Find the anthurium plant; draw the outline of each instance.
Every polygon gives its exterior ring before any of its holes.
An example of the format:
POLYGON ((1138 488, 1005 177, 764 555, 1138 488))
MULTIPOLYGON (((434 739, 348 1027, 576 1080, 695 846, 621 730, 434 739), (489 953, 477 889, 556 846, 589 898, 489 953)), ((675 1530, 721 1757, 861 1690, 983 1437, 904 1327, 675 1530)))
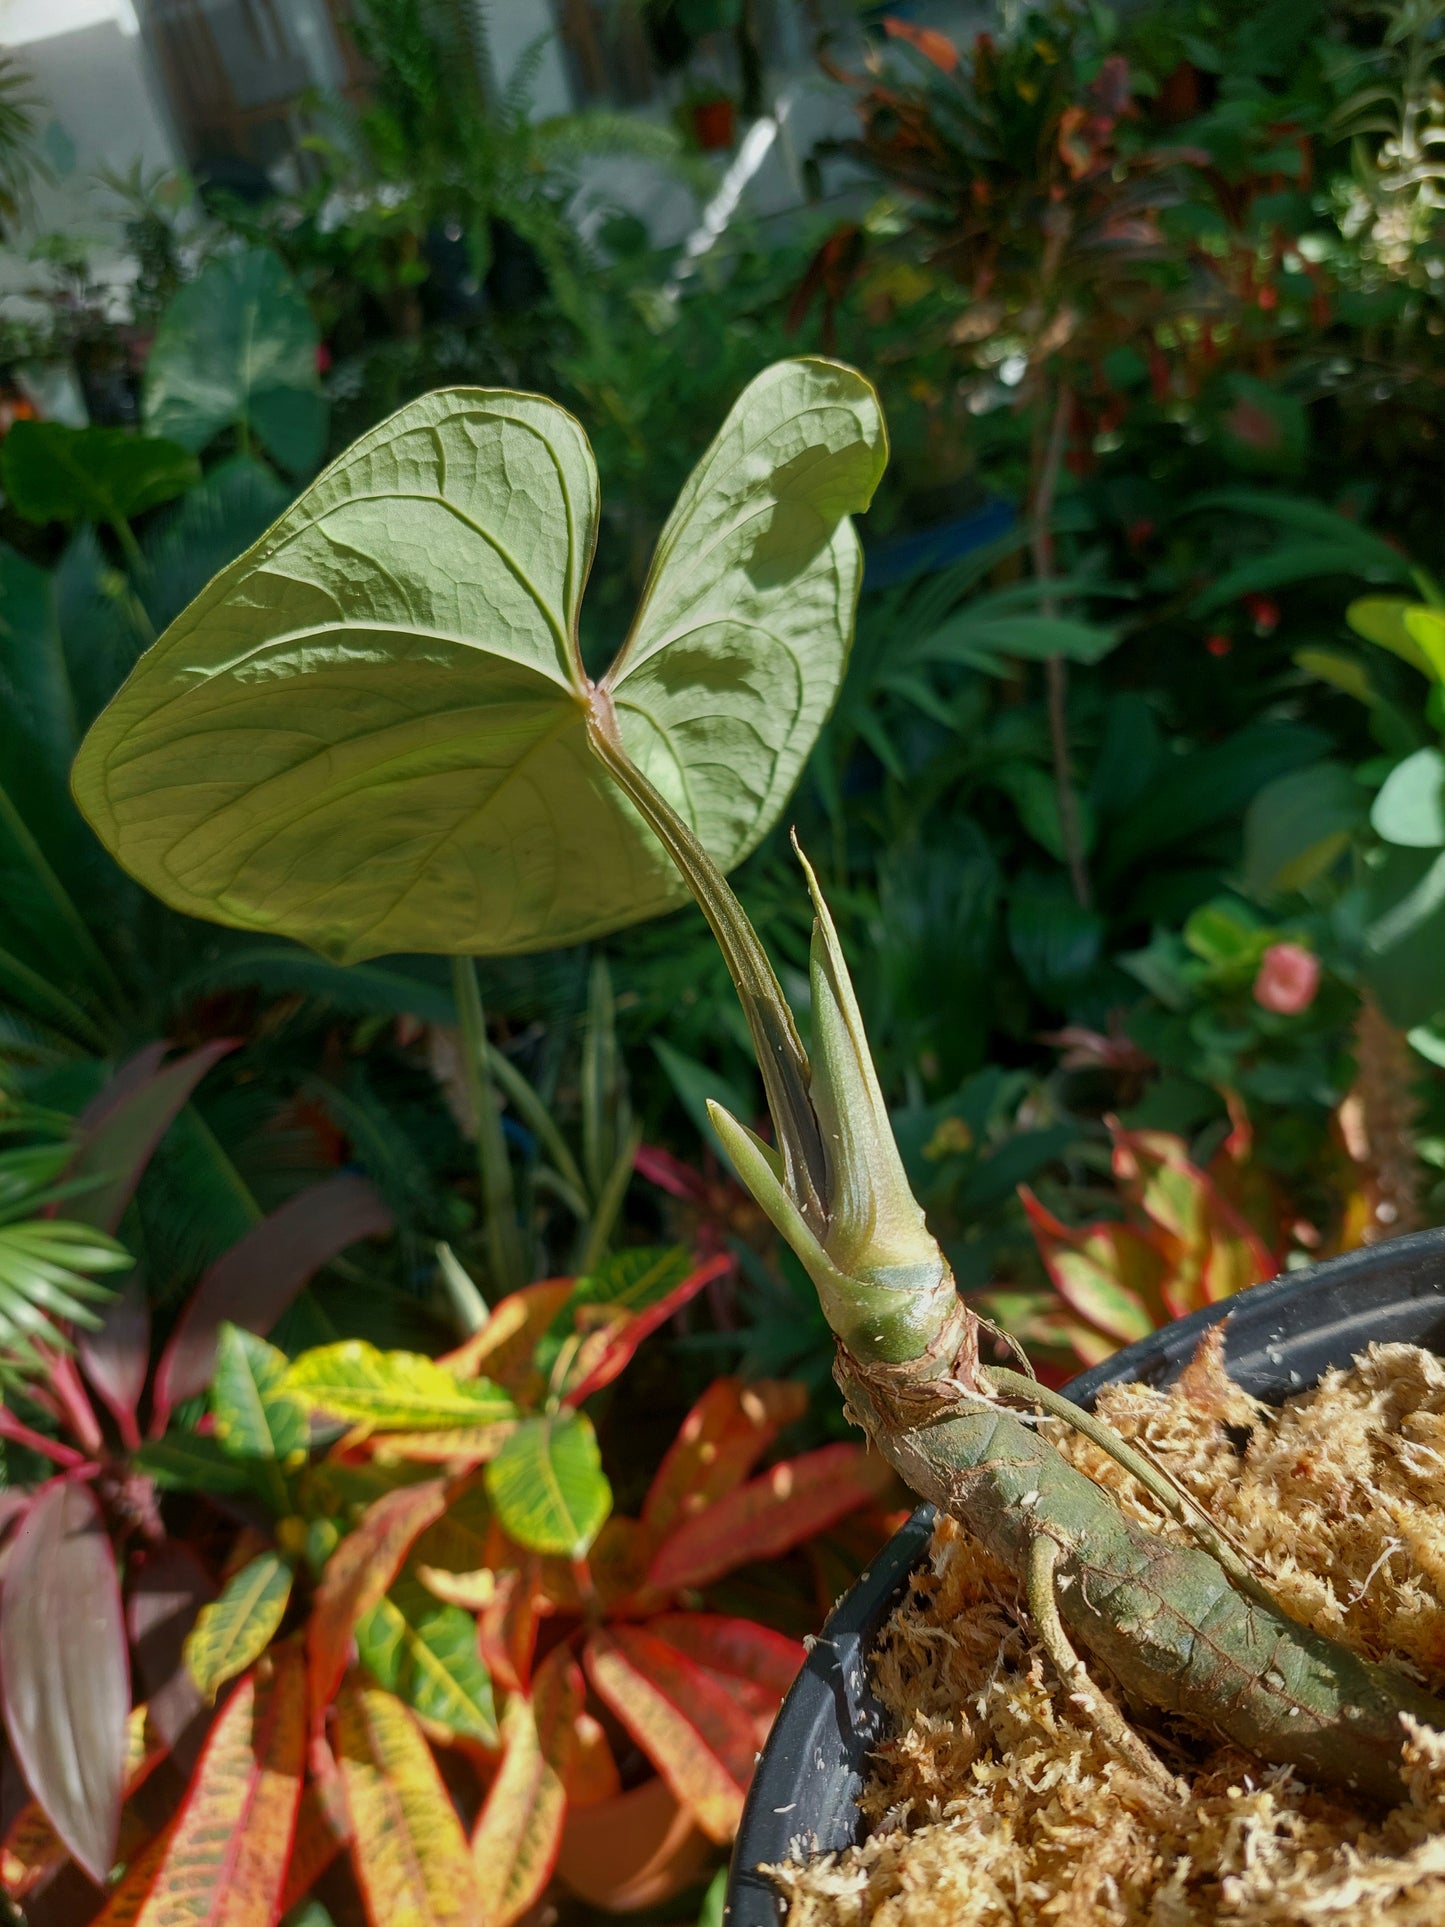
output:
MULTIPOLYGON (((1088 1693, 1074 1639, 1139 1702, 1184 1714, 1271 1760, 1377 1795, 1398 1794, 1402 1711, 1445 1724, 1445 1710, 1406 1681, 1305 1630, 1277 1607, 1208 1520, 1141 1458, 1025 1374, 983 1363, 978 1320, 965 1307, 904 1175, 840 944, 812 870, 811 1050, 806 1050, 764 949, 723 876, 776 819, 844 674, 862 558, 850 517, 867 506, 886 456, 883 423, 869 383, 839 364, 805 359, 776 365, 745 390, 664 527, 633 626, 608 672, 590 678, 577 647, 577 615, 598 526, 598 482, 582 429, 563 410, 538 397, 462 389, 417 400, 357 443, 155 643, 85 740, 72 779, 81 808, 122 864, 175 907, 223 922, 291 934, 343 960, 397 948, 516 952, 597 936, 696 897, 728 962, 751 1030, 772 1119, 771 1145, 714 1105, 712 1119, 740 1175, 808 1271, 837 1341, 837 1373, 850 1410, 912 1487, 955 1513, 1026 1582, 1041 1635, 1110 1738, 1145 1770, 1164 1771, 1102 1695, 1088 1693), (1026 1422, 1042 1406, 1094 1431, 1192 1531, 1198 1550, 1171 1548, 1130 1519, 1026 1422)), ((397 1701, 359 1683, 328 1713, 340 1649, 304 1697, 312 1738, 331 1745, 358 1840, 389 1836, 380 1762, 399 1731, 397 1701)))

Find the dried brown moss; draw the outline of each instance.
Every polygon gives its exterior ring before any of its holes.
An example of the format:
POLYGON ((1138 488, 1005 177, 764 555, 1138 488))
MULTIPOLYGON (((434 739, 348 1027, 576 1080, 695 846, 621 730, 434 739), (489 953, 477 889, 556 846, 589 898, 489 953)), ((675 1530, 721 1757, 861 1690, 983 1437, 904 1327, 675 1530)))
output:
MULTIPOLYGON (((871 1836, 861 1848, 775 1871, 789 1904, 789 1927, 1005 1927, 1037 1922, 1086 1927, 1203 1927, 1210 1922, 1378 1927, 1445 1923, 1445 1737, 1414 1728, 1407 1744, 1410 1801, 1384 1817, 1174 1727, 1139 1725, 1179 1778, 1172 1793, 1143 1782, 1100 1741, 1060 1688, 1013 1582, 952 1520, 935 1532, 931 1557, 874 1654, 874 1683, 896 1735, 878 1750, 864 1801, 871 1836)), ((1412 1346, 1379 1346, 1273 1414, 1232 1386, 1210 1346, 1168 1394, 1134 1386, 1105 1393, 1098 1411, 1124 1437, 1148 1450, 1206 1504, 1289 1612, 1373 1658, 1401 1663, 1438 1689, 1445 1684, 1445 1365, 1412 1346)), ((1168 1537, 1176 1532, 1133 1481, 1090 1444, 1050 1426, 1064 1453, 1168 1537)))

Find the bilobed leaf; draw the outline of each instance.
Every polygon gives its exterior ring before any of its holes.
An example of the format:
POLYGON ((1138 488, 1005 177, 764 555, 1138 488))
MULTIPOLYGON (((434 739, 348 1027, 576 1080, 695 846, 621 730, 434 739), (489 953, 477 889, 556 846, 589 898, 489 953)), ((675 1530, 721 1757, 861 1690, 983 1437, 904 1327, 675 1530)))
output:
POLYGON ((736 1829, 756 1752, 753 1719, 726 1684, 644 1627, 625 1624, 592 1633, 584 1649, 585 1667, 598 1694, 712 1840, 726 1844, 736 1829))
POLYGON ((184 1646, 185 1663, 199 1691, 207 1701, 213 1699, 221 1685, 245 1671, 265 1652, 282 1621, 290 1597, 294 1576, 291 1561, 269 1549, 250 1561, 231 1577, 217 1598, 202 1608, 184 1646))
POLYGON ((20 420, 0 444, 0 486, 18 514, 35 523, 88 521, 109 524, 131 518, 187 490, 200 481, 200 468, 193 453, 171 440, 136 435, 122 428, 71 428, 56 422, 20 420))
POLYGON ((123 865, 172 906, 202 917, 296 938, 347 962, 400 950, 509 955, 584 940, 675 906, 687 895, 677 873, 588 749, 587 713, 614 714, 626 751, 726 870, 748 854, 778 815, 835 696, 845 664, 862 564, 849 515, 867 506, 886 456, 874 391, 854 372, 820 360, 779 363, 751 383, 689 481, 663 531, 632 634, 594 695, 575 646, 578 608, 597 526, 598 488, 590 451, 576 422, 552 402, 502 391, 458 390, 422 397, 359 440, 241 560, 223 572, 151 649, 83 744, 73 779, 82 808, 123 865))
POLYGON ((371 1927, 477 1927, 480 1906, 471 1857, 458 1817, 427 1745, 403 1703, 377 1686, 347 1685, 337 1699, 336 1752, 352 1826, 352 1860, 371 1927))
POLYGON ((293 1397, 280 1390, 291 1363, 284 1354, 263 1339, 228 1323, 220 1327, 215 1372, 210 1392, 214 1435, 226 1451, 236 1458, 288 1463, 306 1452, 310 1428, 303 1408, 293 1397))
POLYGON ((801 1385, 777 1380, 750 1383, 732 1377, 715 1379, 690 1411, 654 1477, 643 1505, 642 1522, 656 1541, 681 1520, 694 1515, 742 1483, 784 1427, 798 1420, 807 1408, 807 1393, 801 1385))
POLYGON ((611 1489, 602 1471, 595 1433, 585 1414, 566 1410, 525 1419, 486 1468, 485 1484, 500 1523, 517 1543, 537 1551, 579 1558, 585 1553, 607 1518, 611 1505, 611 1489))
POLYGON ((383 1352, 362 1340, 350 1340, 307 1352, 293 1363, 283 1383, 286 1394, 327 1415, 381 1432, 484 1426, 516 1417, 512 1400, 491 1382, 481 1378, 461 1379, 424 1355, 395 1351, 383 1352))
POLYGON ((657 1549, 647 1575, 649 1585, 666 1590, 701 1587, 745 1562, 776 1557, 880 1494, 892 1477, 883 1459, 859 1446, 838 1443, 781 1463, 677 1526, 657 1549))
POLYGON ((436 1598, 416 1577, 405 1573, 382 1600, 357 1622, 355 1633, 360 1659, 380 1684, 403 1700, 425 1723, 491 1747, 497 1744, 498 1733, 490 1675, 479 1654, 476 1621, 470 1613, 436 1598))
POLYGON ((538 1669, 531 1696, 513 1695, 508 1704, 502 1730, 503 1758, 472 1836, 471 1847, 481 1902, 478 1927, 509 1927, 540 1899, 557 1859, 567 1803, 567 1779, 575 1750, 576 1721, 584 1706, 585 1690, 581 1672, 567 1648, 561 1646, 538 1669))
POLYGON ((298 1644, 289 1641, 235 1687, 212 1729, 159 1866, 135 1920, 135 1927, 275 1927, 304 1777, 306 1741, 306 1671, 298 1644))
POLYGON ((346 1666, 353 1630, 361 1617, 380 1601, 394 1580, 415 1539, 445 1511, 447 1495, 443 1481, 400 1487, 376 1500, 332 1554, 318 1588, 307 1635, 311 1705, 316 1718, 330 1702, 346 1666))
POLYGON ((126 1772, 130 1687, 128 1653, 115 1559, 96 1497, 87 1483, 57 1478, 41 1489, 11 1541, 0 1597, 0 1680, 8 1738, 27 1784, 77 1862, 98 1885, 103 1883, 114 1858, 126 1772))
POLYGON ((156 1408, 163 1413, 207 1387, 215 1361, 217 1332, 224 1321, 264 1337, 317 1270, 357 1240, 386 1233, 393 1227, 392 1215, 372 1185, 354 1173, 341 1173, 303 1191, 270 1214, 212 1264, 189 1299, 157 1369, 155 1391, 156 1408))
POLYGON ((311 469, 323 452, 326 416, 317 367, 318 332, 304 298, 275 254, 262 247, 215 258, 176 295, 161 318, 147 364, 144 415, 148 429, 200 452, 225 428, 241 425, 252 430, 279 465, 293 475, 311 469))

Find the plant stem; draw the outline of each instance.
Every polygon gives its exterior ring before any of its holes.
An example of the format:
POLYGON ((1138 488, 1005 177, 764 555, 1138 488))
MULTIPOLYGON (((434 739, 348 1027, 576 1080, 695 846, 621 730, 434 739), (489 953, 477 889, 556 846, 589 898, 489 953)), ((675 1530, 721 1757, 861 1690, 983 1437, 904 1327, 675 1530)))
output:
MULTIPOLYGON (((1091 889, 1086 865, 1078 805, 1073 784, 1067 720, 1068 665, 1062 656, 1052 655, 1046 661, 1047 707, 1061 839, 1075 899, 1083 909, 1091 906, 1091 889)), ((1034 469, 1029 506, 1029 546, 1035 577, 1045 591, 1040 600, 1041 613, 1050 618, 1057 615, 1057 602, 1047 588, 1053 579, 1053 540, 1050 528, 1072 400, 1070 387, 1062 381, 1057 384, 1052 414, 1046 436, 1035 438, 1034 469)))
POLYGON ((469 957, 452 958, 453 986, 463 1046, 464 1069, 476 1118, 478 1167, 492 1286, 497 1296, 506 1295, 526 1282, 516 1215, 516 1198, 495 1086, 489 1072, 484 1011, 474 961, 469 957))

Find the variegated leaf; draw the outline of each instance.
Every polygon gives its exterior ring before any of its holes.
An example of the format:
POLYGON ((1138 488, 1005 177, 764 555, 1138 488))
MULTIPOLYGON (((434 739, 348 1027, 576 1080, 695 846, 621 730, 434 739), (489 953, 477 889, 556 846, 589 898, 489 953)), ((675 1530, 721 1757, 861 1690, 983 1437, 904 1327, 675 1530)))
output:
POLYGON ((207 1700, 212 1700, 221 1685, 245 1671, 264 1653, 281 1624, 290 1598, 294 1576, 291 1561, 272 1549, 260 1553, 232 1576, 217 1598, 201 1610, 183 1648, 185 1663, 197 1687, 207 1700))
POLYGON ((336 1752, 352 1827, 352 1859, 371 1927, 476 1927, 481 1911, 467 1840, 428 1746, 403 1703, 379 1687, 348 1682, 339 1694, 336 1709, 336 1752))
POLYGON ((479 1927, 510 1927, 540 1899, 557 1859, 567 1803, 567 1780, 575 1747, 575 1727, 586 1696, 581 1673, 566 1647, 558 1648, 539 1668, 530 1698, 515 1694, 509 1701, 503 1723, 503 1759, 472 1837, 472 1853, 481 1900, 479 1927))

